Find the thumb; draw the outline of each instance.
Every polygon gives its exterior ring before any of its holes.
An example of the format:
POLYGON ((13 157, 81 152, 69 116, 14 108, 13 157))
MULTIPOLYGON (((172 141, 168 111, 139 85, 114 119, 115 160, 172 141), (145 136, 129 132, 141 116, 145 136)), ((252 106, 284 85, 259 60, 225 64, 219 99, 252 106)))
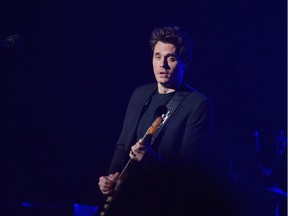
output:
POLYGON ((113 176, 113 177, 111 178, 116 179, 119 177, 120 173, 118 172, 116 172, 113 176))
POLYGON ((140 145, 144 145, 143 140, 141 139, 139 139, 138 142, 140 145))

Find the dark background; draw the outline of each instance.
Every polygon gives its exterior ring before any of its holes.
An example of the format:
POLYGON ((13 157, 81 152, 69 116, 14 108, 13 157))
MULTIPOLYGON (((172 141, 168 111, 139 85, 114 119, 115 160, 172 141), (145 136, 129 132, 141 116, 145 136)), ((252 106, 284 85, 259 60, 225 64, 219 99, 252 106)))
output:
POLYGON ((8 35, 19 34, 23 43, 13 48, 1 48, 1 97, 0 132, 3 163, 2 176, 5 202, 14 203, 25 201, 43 203, 75 202, 93 204, 97 204, 100 196, 97 185, 98 177, 105 173, 112 155, 112 150, 120 132, 127 103, 132 92, 136 86, 154 81, 151 64, 150 50, 148 41, 153 28, 164 25, 179 25, 189 32, 194 42, 193 65, 188 80, 192 86, 210 97, 214 102, 216 119, 215 142, 223 151, 237 149, 239 145, 253 145, 253 134, 257 129, 262 137, 270 136, 276 131, 282 129, 286 132, 287 107, 286 70, 286 0, 243 1, 213 0, 107 1, 55 1, 10 0, 1 5, 0 13, 1 19, 0 38, 5 39, 8 35))

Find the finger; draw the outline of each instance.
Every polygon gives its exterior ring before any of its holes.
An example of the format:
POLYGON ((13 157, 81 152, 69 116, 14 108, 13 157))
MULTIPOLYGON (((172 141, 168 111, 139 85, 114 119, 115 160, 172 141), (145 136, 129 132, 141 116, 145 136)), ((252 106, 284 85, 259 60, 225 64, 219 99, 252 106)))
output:
POLYGON ((131 150, 130 153, 130 154, 132 157, 136 157, 136 153, 135 152, 131 150))
POLYGON ((100 189, 103 194, 107 194, 111 192, 112 192, 112 188, 103 187, 105 188, 100 188, 100 189))
POLYGON ((100 187, 101 191, 105 191, 103 192, 110 190, 112 190, 113 186, 113 183, 110 181, 106 181, 104 182, 100 182, 99 185, 99 189, 100 187))
POLYGON ((146 151, 146 149, 145 145, 136 144, 136 145, 131 148, 134 153, 140 153, 144 151, 146 151))
POLYGON ((134 145, 131 147, 131 151, 134 152, 136 148, 136 145, 134 145))
POLYGON ((137 159, 137 155, 132 151, 130 151, 129 155, 132 160, 136 160, 137 159))
POLYGON ((142 151, 146 150, 146 146, 144 145, 140 145, 138 149, 138 150, 142 151))
POLYGON ((107 184, 107 180, 108 181, 105 177, 101 177, 99 180, 98 184, 99 186, 107 184))
POLYGON ((116 173, 112 174, 109 175, 109 177, 108 175, 106 179, 113 182, 114 180, 115 182, 115 177, 118 177, 114 175, 116 175, 116 173))
POLYGON ((108 190, 106 191, 102 191, 103 194, 106 195, 110 194, 112 191, 113 190, 108 190))
POLYGON ((112 181, 112 176, 108 175, 110 176, 106 176, 104 177, 104 181, 106 184, 112 181))
POLYGON ((99 184, 98 184, 100 189, 105 189, 110 188, 110 185, 105 182, 99 182, 99 184))
POLYGON ((120 174, 119 172, 115 172, 117 173, 113 174, 113 178, 112 176, 113 182, 115 182, 117 180, 120 174))

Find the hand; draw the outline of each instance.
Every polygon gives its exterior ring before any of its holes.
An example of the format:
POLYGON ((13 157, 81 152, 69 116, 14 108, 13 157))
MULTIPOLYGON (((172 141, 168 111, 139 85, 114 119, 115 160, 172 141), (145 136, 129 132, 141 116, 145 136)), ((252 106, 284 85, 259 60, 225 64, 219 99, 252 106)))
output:
POLYGON ((117 172, 116 173, 108 175, 109 176, 101 176, 99 179, 99 180, 98 184, 101 191, 104 195, 110 195, 108 194, 112 193, 114 184, 118 178, 120 174, 121 173, 117 172))
POLYGON ((143 158, 147 150, 146 146, 143 143, 141 139, 136 143, 136 144, 131 147, 131 150, 129 154, 130 158, 133 160, 140 162, 143 158))

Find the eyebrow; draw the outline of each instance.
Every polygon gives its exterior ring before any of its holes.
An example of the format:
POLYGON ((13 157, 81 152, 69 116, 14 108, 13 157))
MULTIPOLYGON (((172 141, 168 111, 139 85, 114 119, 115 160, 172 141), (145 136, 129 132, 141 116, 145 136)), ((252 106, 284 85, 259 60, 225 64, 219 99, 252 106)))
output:
MULTIPOLYGON (((171 56, 176 58, 178 56, 175 54, 169 53, 164 56, 166 57, 171 57, 171 56)), ((160 52, 156 52, 155 51, 154 56, 158 55, 162 55, 161 54, 160 52)))

